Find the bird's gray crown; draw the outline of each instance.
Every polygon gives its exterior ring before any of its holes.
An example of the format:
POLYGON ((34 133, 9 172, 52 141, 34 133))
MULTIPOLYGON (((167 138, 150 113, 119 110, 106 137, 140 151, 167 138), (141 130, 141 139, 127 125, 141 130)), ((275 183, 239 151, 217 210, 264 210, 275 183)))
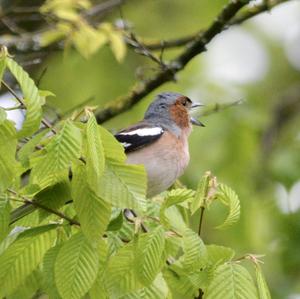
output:
POLYGON ((174 104, 179 97, 183 97, 183 95, 178 93, 170 92, 163 92, 165 93, 158 94, 155 99, 149 106, 145 114, 145 119, 148 119, 153 117, 168 118, 169 118, 169 107, 174 104))
POLYGON ((171 119, 169 111, 170 106, 174 104, 179 97, 183 97, 183 95, 178 93, 172 92, 165 92, 157 95, 155 99, 149 106, 146 112, 145 111, 144 119, 145 119, 154 123, 155 124, 171 130, 175 133, 177 133, 180 129, 172 119, 171 119))

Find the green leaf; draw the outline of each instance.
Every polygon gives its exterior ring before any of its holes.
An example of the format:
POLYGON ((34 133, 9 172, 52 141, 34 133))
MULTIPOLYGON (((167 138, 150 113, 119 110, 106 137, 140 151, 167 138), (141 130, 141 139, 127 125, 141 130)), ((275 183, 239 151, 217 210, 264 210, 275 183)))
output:
POLYGON ((78 51, 83 57, 88 58, 92 55, 96 53, 100 48, 106 44, 108 40, 106 35, 102 32, 98 31, 91 26, 85 22, 80 22, 77 30, 73 33, 72 37, 72 41, 74 45, 78 51))
POLYGON ((18 133, 19 137, 29 136, 39 129, 42 117, 42 102, 39 93, 38 88, 36 87, 34 82, 24 70, 11 58, 6 58, 7 66, 18 82, 20 86, 23 93, 23 100, 26 106, 26 114, 24 122, 22 128, 18 133))
POLYGON ((5 197, 0 195, 0 242, 5 238, 9 231, 10 213, 10 207, 8 199, 5 197))
POLYGON ((217 199, 219 199, 224 205, 228 206, 229 210, 229 213, 223 224, 222 224, 216 227, 219 229, 223 229, 228 227, 235 223, 239 220, 240 214, 240 203, 237 195, 232 189, 225 185, 221 184, 219 187, 219 191, 217 194, 217 199))
POLYGON ((44 257, 42 266, 43 282, 44 287, 50 299, 56 299, 61 298, 59 295, 55 282, 54 270, 55 266, 55 262, 58 254, 63 244, 59 244, 54 247, 50 248, 46 253, 44 257))
POLYGON ((191 211, 192 215, 201 207, 205 207, 205 202, 209 188, 210 174, 208 171, 200 180, 198 184, 196 192, 194 197, 192 201, 191 202, 191 211))
POLYGON ((87 123, 86 128, 86 144, 87 148, 86 157, 86 170, 87 180, 91 188, 97 192, 99 191, 99 182, 100 178, 104 171, 105 163, 105 159, 104 150, 101 139, 100 130, 98 130, 98 126, 94 115, 91 115, 87 123))
POLYGON ((101 178, 99 186, 99 191, 98 195, 102 198, 116 207, 123 208, 128 208, 135 209, 141 211, 145 208, 146 202, 145 195, 146 197, 146 174, 143 166, 137 165, 127 165, 122 163, 116 162, 111 162, 106 163, 105 170, 101 178))
POLYGON ((122 62, 126 54, 126 50, 127 50, 123 35, 121 31, 113 27, 112 24, 108 23, 102 23, 99 27, 99 32, 104 33, 107 37, 110 43, 110 46, 113 53, 118 62, 122 62))
POLYGON ((64 299, 80 299, 86 294, 93 284, 96 278, 98 270, 99 257, 96 250, 84 236, 82 233, 77 233, 64 243, 57 256, 55 264, 55 282, 60 295, 64 299))
POLYGON ((25 144, 24 144, 18 152, 18 156, 19 160, 24 167, 29 167, 29 162, 30 156, 35 149, 38 144, 45 136, 50 130, 51 129, 46 129, 41 132, 37 134, 32 138, 25 144))
POLYGON ((153 231, 139 235, 137 243, 135 252, 136 258, 134 265, 135 270, 138 278, 143 285, 148 286, 152 283, 157 275, 160 271, 165 262, 163 252, 164 254, 165 242, 165 233, 163 227, 159 226, 153 230, 153 231))
POLYGON ((41 275, 40 271, 36 270, 32 272, 13 294, 9 296, 9 299, 21 299, 19 298, 26 299, 30 299, 34 298, 35 293, 41 288, 41 275))
POLYGON ((113 54, 114 52, 115 57, 118 62, 122 62, 124 60, 126 53, 127 48, 126 47, 122 33, 119 31, 116 30, 111 32, 109 36, 110 44, 113 54))
POLYGON ((7 114, 5 110, 1 107, 0 108, 0 126, 7 118, 7 114))
POLYGON ((178 230, 180 231, 184 231, 185 230, 187 226, 183 219, 182 215, 179 212, 174 206, 189 201, 193 198, 194 193, 192 190, 186 189, 174 189, 170 191, 167 194, 166 198, 165 198, 160 210, 160 219, 163 225, 168 228, 173 227, 178 230))
POLYGON ((245 268, 240 265, 231 263, 226 263, 228 264, 221 265, 216 269, 214 273, 213 278, 210 282, 206 292, 204 294, 204 298, 207 299, 257 299, 258 296, 255 285, 252 278, 249 273, 245 268))
POLYGON ((259 264, 256 263, 255 265, 256 271, 256 280, 258 288, 259 298, 262 299, 271 299, 271 295, 266 281, 261 268, 259 264))
POLYGON ((135 273, 134 268, 135 255, 134 254, 134 246, 131 242, 120 249, 110 260, 108 265, 108 269, 106 275, 106 285, 109 292, 112 298, 117 298, 127 294, 136 290, 142 288, 142 286, 138 280, 135 273))
POLYGON ((207 252, 208 256, 208 264, 211 266, 217 266, 224 263, 229 261, 234 257, 235 253, 233 249, 227 247, 215 245, 206 245, 207 252))
POLYGON ((113 211, 111 219, 109 224, 107 228, 108 231, 119 231, 121 229, 123 222, 123 211, 119 209, 115 208, 113 211), (114 215, 117 211, 117 217, 114 217, 114 215))
POLYGON ((98 196, 96 194, 91 188, 88 182, 87 170, 84 165, 79 165, 73 169, 72 190, 72 197, 74 200, 74 206, 81 224, 82 231, 87 238, 92 242, 98 242, 105 231, 109 222, 111 214, 111 205, 98 196))
POLYGON ((184 254, 180 260, 183 267, 186 271, 187 274, 194 272, 198 270, 199 270, 206 265, 207 261, 207 251, 205 246, 203 242, 199 236, 193 231, 190 229, 186 229, 183 236, 183 248, 184 254))
POLYGON ((98 130, 100 131, 100 134, 104 148, 105 155, 106 159, 117 162, 125 162, 127 158, 124 152, 124 147, 120 144, 122 143, 118 142, 112 134, 102 126, 98 126, 98 130))
POLYGON ((1 176, 0 183, 0 192, 8 188, 12 184, 13 180, 18 174, 20 168, 15 158, 16 148, 17 144, 16 131, 14 126, 12 122, 8 120, 4 120, 0 125, 0 172, 1 176))
POLYGON ((121 297, 121 299, 164 299, 169 298, 168 296, 169 290, 167 285, 161 273, 159 273, 156 277, 152 284, 148 287, 145 287, 140 290, 131 293, 127 295, 121 297))
POLYGON ((45 253, 53 244, 54 233, 53 229, 56 228, 56 225, 47 225, 26 230, 18 235, 17 239, 6 249, 0 257, 0 294, 3 296, 7 296, 17 289, 36 268, 42 260, 45 253))
POLYGON ((123 244, 120 238, 117 234, 109 232, 107 232, 108 250, 108 256, 111 256, 115 254, 123 245, 123 244))
POLYGON ((57 28, 49 30, 41 33, 40 38, 40 45, 43 47, 47 46, 53 43, 57 42, 61 40, 66 36, 66 32, 63 30, 58 29, 60 28, 57 28))
POLYGON ((33 163, 33 168, 30 175, 31 183, 39 185, 42 188, 52 185, 67 178, 69 168, 72 162, 80 157, 81 153, 81 136, 80 131, 71 121, 66 121, 63 127, 59 133, 55 136, 52 139, 45 148, 46 153, 41 156, 35 158, 30 162, 33 163))
POLYGON ((173 264, 163 271, 163 275, 169 287, 176 296, 181 295, 181 298, 191 298, 198 297, 199 288, 202 288, 207 282, 207 273, 202 271, 197 271, 188 275, 184 272, 186 271, 180 267, 175 267, 177 265, 173 264))
MULTIPOLYGON (((54 210, 57 210, 62 207, 65 203, 71 199, 71 191, 70 184, 68 180, 57 183, 57 184, 54 185, 42 190, 42 191, 35 195, 33 201, 41 204, 54 210)), ((42 209, 39 209, 39 220, 40 222, 47 218, 47 217, 52 216, 56 217, 56 216, 42 209)))
POLYGON ((108 294, 105 288, 104 284, 106 272, 106 265, 108 253, 108 247, 104 240, 102 239, 99 244, 98 248, 99 260, 99 268, 96 280, 89 292, 89 295, 91 299, 106 299, 108 298, 108 294))

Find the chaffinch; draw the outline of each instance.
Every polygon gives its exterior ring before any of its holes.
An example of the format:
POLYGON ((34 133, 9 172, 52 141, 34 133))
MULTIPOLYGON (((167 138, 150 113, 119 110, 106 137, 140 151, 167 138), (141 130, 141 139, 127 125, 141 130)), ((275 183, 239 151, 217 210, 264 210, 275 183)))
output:
POLYGON ((202 105, 192 102, 189 98, 180 94, 171 92, 158 94, 147 110, 142 121, 118 132, 115 136, 118 141, 124 146, 127 157, 127 163, 132 164, 144 164, 147 173, 148 181, 147 197, 151 197, 160 193, 166 190, 174 183, 176 179, 182 175, 189 162, 189 158, 188 137, 192 130, 191 124, 200 126, 204 126, 201 122, 191 117, 189 113, 191 109, 202 105))

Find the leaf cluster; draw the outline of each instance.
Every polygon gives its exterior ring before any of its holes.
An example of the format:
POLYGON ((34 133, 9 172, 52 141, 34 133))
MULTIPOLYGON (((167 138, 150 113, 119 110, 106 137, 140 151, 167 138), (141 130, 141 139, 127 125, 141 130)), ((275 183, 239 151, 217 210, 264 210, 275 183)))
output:
POLYGON ((45 93, 39 90, 25 71, 6 53, 2 51, 0 75, 7 70, 15 77, 23 94, 19 99, 26 110, 26 116, 21 130, 17 132, 13 123, 7 119, 4 110, 0 110, 0 287, 0 298, 29 298, 43 294, 51 298, 73 299, 130 298, 192 298, 200 296, 204 298, 271 298, 258 262, 253 258, 256 271, 256 284, 246 268, 240 264, 241 259, 234 259, 235 251, 230 248, 212 244, 205 244, 198 234, 190 228, 189 219, 192 214, 209 208, 214 201, 219 201, 228 207, 228 215, 220 228, 226 228, 238 220, 240 213, 239 199, 234 191, 226 185, 218 184, 215 177, 207 172, 200 181, 196 191, 182 188, 170 190, 153 199, 146 199, 146 174, 143 166, 127 165, 123 148, 106 129, 98 125, 92 112, 85 110, 88 121, 84 124, 71 119, 62 120, 54 127, 45 128, 41 125, 47 123, 43 117, 42 109, 45 93))

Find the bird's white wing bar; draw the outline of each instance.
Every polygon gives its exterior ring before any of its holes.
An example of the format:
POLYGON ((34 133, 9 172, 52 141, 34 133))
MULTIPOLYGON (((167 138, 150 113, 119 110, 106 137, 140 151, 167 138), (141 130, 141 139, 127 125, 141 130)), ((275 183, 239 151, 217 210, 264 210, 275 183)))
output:
POLYGON ((155 126, 150 126, 146 124, 140 123, 132 127, 128 128, 116 134, 115 137, 123 146, 124 147, 126 152, 131 152, 141 148, 150 144, 154 142, 160 138, 163 134, 164 132, 163 128, 155 126))
POLYGON ((146 128, 146 127, 144 128, 140 128, 129 131, 121 132, 117 134, 120 135, 130 135, 147 136, 151 136, 160 135, 163 133, 163 129, 160 127, 150 127, 146 128))

